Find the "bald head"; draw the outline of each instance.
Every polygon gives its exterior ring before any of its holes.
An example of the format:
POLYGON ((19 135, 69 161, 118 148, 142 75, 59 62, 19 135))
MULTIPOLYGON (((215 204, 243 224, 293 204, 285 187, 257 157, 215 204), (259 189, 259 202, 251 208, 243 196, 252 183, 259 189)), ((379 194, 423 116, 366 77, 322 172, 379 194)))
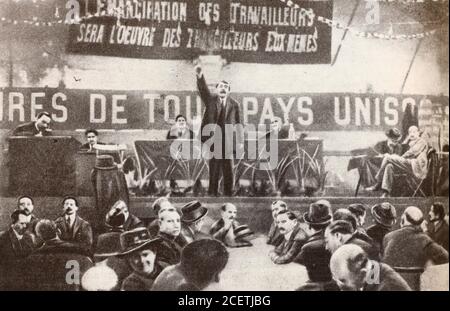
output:
POLYGON ((334 278, 341 290, 359 290, 364 286, 367 273, 368 257, 362 248, 354 244, 345 244, 338 248, 331 257, 330 262, 330 269, 334 278))
POLYGON ((410 207, 406 208, 402 216, 402 219, 401 226, 405 226, 409 225, 418 226, 423 222, 423 215, 422 211, 418 208, 414 206, 408 206, 410 207))
POLYGON ((237 213, 237 209, 235 205, 231 203, 225 203, 221 208, 221 213, 222 219, 229 221, 233 221, 236 217, 237 213))

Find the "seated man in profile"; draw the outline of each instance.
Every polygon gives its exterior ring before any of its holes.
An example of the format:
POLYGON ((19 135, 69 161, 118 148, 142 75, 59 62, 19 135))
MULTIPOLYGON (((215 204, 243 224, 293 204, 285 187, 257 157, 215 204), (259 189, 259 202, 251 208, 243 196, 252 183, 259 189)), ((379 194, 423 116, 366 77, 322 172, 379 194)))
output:
POLYGON ((99 134, 97 130, 93 129, 87 129, 85 132, 85 137, 87 141, 86 143, 81 146, 80 150, 84 150, 86 151, 93 152, 94 150, 94 145, 98 144, 102 145, 105 143, 99 142, 98 141, 98 136, 99 134))
POLYGON ((366 189, 370 191, 375 191, 382 190, 382 197, 389 197, 391 193, 394 181, 394 172, 402 172, 407 173, 408 177, 412 176, 419 179, 424 179, 427 174, 427 165, 428 161, 427 158, 428 144, 420 135, 419 129, 415 126, 411 126, 408 131, 408 136, 406 141, 408 141, 409 149, 401 156, 394 154, 385 154, 380 168, 376 176, 377 184, 366 189))
POLYGON ((401 155, 403 152, 403 147, 401 143, 400 142, 402 136, 400 132, 397 128, 392 128, 385 133, 387 139, 379 142, 375 145, 373 149, 379 154, 383 155, 386 154, 394 154, 401 155))
POLYGON ((267 240, 266 242, 267 244, 277 246, 283 242, 284 240, 283 234, 281 234, 279 229, 277 225, 277 221, 276 220, 278 213, 288 210, 288 206, 285 202, 281 200, 276 200, 278 201, 274 201, 271 205, 271 208, 273 221, 270 227, 267 240))
POLYGON ((47 136, 51 135, 50 123, 52 121, 50 113, 46 112, 42 112, 37 115, 36 120, 19 126, 14 130, 12 136, 47 136))
POLYGON ((180 114, 176 116, 175 121, 176 122, 171 128, 168 132, 166 137, 168 140, 175 139, 193 139, 194 135, 191 129, 190 130, 186 123, 186 118, 182 115, 180 114))

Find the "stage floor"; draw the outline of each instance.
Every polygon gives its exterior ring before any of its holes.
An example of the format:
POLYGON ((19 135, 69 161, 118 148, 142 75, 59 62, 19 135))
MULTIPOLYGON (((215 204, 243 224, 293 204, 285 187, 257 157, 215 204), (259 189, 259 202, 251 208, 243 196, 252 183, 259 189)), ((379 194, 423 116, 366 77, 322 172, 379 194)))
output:
POLYGON ((230 255, 229 262, 223 271, 220 276, 220 282, 212 284, 204 290, 219 291, 292 291, 298 288, 308 280, 306 269, 304 266, 294 263, 279 265, 274 264, 269 257, 268 254, 274 247, 265 243, 265 236, 261 235, 252 240, 253 246, 244 248, 228 248, 230 255))

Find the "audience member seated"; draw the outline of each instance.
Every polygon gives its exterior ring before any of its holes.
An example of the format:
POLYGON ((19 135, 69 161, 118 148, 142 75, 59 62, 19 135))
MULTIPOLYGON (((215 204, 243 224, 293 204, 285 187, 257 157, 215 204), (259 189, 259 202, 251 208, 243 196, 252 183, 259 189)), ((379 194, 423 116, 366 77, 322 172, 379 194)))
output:
POLYGON ((29 224, 28 223, 28 228, 26 234, 30 234, 29 235, 32 240, 34 247, 38 247, 42 245, 42 241, 38 240, 37 237, 35 229, 36 225, 39 220, 40 219, 33 214, 34 208, 34 202, 32 198, 28 196, 25 195, 18 198, 17 203, 18 207, 16 208, 19 210, 24 211, 28 218, 29 224))
POLYGON ((151 236, 153 237, 157 235, 159 231, 159 214, 163 212, 168 210, 172 211, 176 211, 175 207, 172 204, 168 199, 167 197, 161 197, 157 199, 156 199, 152 205, 152 208, 156 217, 148 226, 147 228, 149 231, 151 236))
POLYGON ((11 225, 8 230, 0 233, 0 290, 12 290, 16 289, 20 290, 20 288, 16 282, 16 278, 13 270, 17 268, 19 260, 23 259, 31 253, 33 249, 33 242, 29 235, 27 236, 26 234, 29 223, 29 218, 25 211, 17 210, 11 214, 11 225))
POLYGON ((366 205, 359 203, 355 203, 348 206, 348 210, 353 214, 357 221, 357 231, 361 236, 365 236, 371 240, 369 236, 368 237, 367 232, 364 227, 365 223, 366 215, 366 205))
POLYGON ((147 228, 137 228, 123 233, 122 233, 120 237, 122 252, 120 256, 126 258, 133 272, 123 281, 121 289, 124 291, 150 291, 154 281, 161 271, 162 270, 157 260, 158 243, 160 242, 160 238, 151 238, 147 228))
POLYGON ((383 261, 399 272, 413 290, 420 290, 420 276, 427 265, 436 265, 448 263, 448 253, 444 248, 436 243, 426 234, 422 231, 421 226, 423 219, 423 214, 419 208, 410 205, 404 212, 401 218, 401 228, 389 233, 384 237, 383 248, 383 261))
POLYGON ((379 204, 374 205, 371 209, 371 213, 375 224, 367 228, 367 234, 381 250, 383 241, 385 235, 392 230, 392 227, 396 222, 397 215, 395 207, 391 204, 387 202, 384 202, 379 204))
POLYGON ((406 173, 408 178, 416 178, 421 180, 425 178, 427 174, 427 170, 428 158, 427 160, 428 144, 420 135, 419 129, 415 126, 410 126, 408 133, 409 134, 407 139, 409 148, 402 156, 395 154, 385 154, 380 169, 375 177, 377 181, 376 185, 368 188, 369 191, 375 191, 382 190, 382 197, 388 197, 391 193, 394 181, 394 172, 406 173))
POLYGON ((171 128, 167 134, 167 138, 168 140, 175 139, 193 139, 194 135, 191 129, 189 129, 186 122, 186 118, 182 115, 181 114, 176 116, 175 121, 176 122, 171 128))
POLYGON ((365 241, 370 244, 375 244, 372 239, 367 234, 364 230, 358 230, 358 221, 356 217, 349 210, 344 208, 340 208, 333 213, 333 219, 334 221, 341 220, 349 222, 351 224, 353 231, 352 231, 355 238, 361 239, 361 240, 365 241))
POLYGON ((392 154, 401 155, 403 152, 403 147, 401 143, 400 142, 402 136, 400 131, 396 128, 392 128, 385 133, 387 140, 384 140, 379 142, 375 145, 373 149, 379 154, 383 155, 388 154, 392 154))
POLYGON ((278 200, 274 201, 271 205, 272 217, 273 220, 271 224, 267 239, 267 244, 277 246, 283 242, 284 240, 283 234, 281 234, 277 225, 276 218, 279 212, 288 210, 288 206, 287 205, 284 201, 278 200))
POLYGON ((241 247, 252 246, 252 244, 247 240, 238 236, 238 231, 244 230, 249 231, 249 230, 246 226, 242 226, 235 220, 237 216, 237 209, 235 205, 231 203, 226 203, 221 206, 221 219, 215 222, 211 227, 209 232, 212 237, 222 242, 229 247, 241 247))
POLYGON ((342 291, 410 291, 411 289, 405 280, 387 264, 370 260, 365 252, 360 246, 353 244, 340 246, 331 256, 330 267, 334 280, 342 291))
MULTIPOLYGON (((114 287, 108 290, 120 290, 123 280, 130 275, 132 271, 125 258, 118 256, 122 253, 122 248, 120 242, 120 238, 121 232, 115 231, 101 234, 98 236, 94 254, 95 267, 103 266, 112 269, 116 277, 116 283, 114 287)), ((89 284, 89 288, 95 287, 94 284, 89 284)), ((104 270, 102 271, 108 274, 108 270, 104 270)))
POLYGON ((19 126, 14 130, 12 136, 47 136, 51 135, 50 123, 52 121, 50 113, 46 112, 42 112, 37 115, 36 120, 19 126))
POLYGON ((447 253, 449 249, 449 226, 445 219, 445 209, 442 203, 437 202, 431 205, 430 211, 428 215, 429 223, 427 221, 422 227, 427 234, 438 244, 446 249, 447 253))
POLYGON ((104 143, 98 141, 98 131, 94 129, 89 129, 85 131, 85 137, 87 141, 87 142, 82 145, 80 149, 81 150, 91 152, 95 152, 95 150, 94 146, 98 144, 99 145, 104 145, 104 143))
POLYGON ((181 227, 180 216, 178 212, 170 210, 166 210, 159 213, 159 232, 157 236, 161 238, 161 243, 158 244, 157 249, 158 257, 162 267, 168 267, 166 266, 177 264, 180 260, 181 250, 187 243, 183 236, 181 234, 181 227))
POLYGON ((324 237, 325 239, 326 249, 330 251, 332 255, 337 249, 343 245, 348 244, 354 244, 359 246, 365 251, 369 258, 369 259, 379 261, 380 259, 380 250, 375 246, 363 240, 358 238, 352 224, 350 222, 343 220, 335 220, 326 228, 324 237))
POLYGON ((220 274, 223 270, 228 262, 229 254, 225 246, 219 241, 212 239, 200 239, 188 244, 183 250, 181 256, 181 262, 176 265, 168 267, 158 276, 152 288, 153 291, 195 291, 202 290, 212 283, 220 281, 220 274))
POLYGON ((307 239, 307 235, 301 224, 297 219, 296 215, 292 212, 285 210, 278 213, 276 217, 277 225, 281 234, 283 235, 283 239, 282 243, 277 246, 274 250, 269 253, 271 260, 276 264, 286 264, 292 262, 299 253, 302 247, 305 243, 307 239))
POLYGON ((332 280, 329 267, 330 253, 325 247, 324 232, 326 227, 331 223, 332 219, 331 204, 326 200, 320 200, 311 204, 308 211, 303 216, 304 221, 309 225, 309 237, 294 261, 305 266, 309 277, 308 286, 321 287, 327 287, 332 280))
POLYGON ((107 231, 120 231, 118 232, 128 231, 140 227, 145 227, 143 223, 139 218, 135 216, 130 213, 127 205, 124 201, 118 200, 110 209, 106 215, 106 223, 105 221, 107 231))
POLYGON ((22 279, 24 280, 23 289, 28 290, 49 291, 80 290, 81 278, 86 271, 93 266, 92 261, 83 252, 86 250, 71 243, 63 241, 58 237, 59 229, 54 221, 44 219, 39 221, 36 227, 37 234, 44 242, 43 246, 30 255, 25 261, 25 267, 32 267, 32 269, 24 269, 22 279))
POLYGON ((182 207, 181 211, 182 213, 181 220, 182 224, 181 229, 181 233, 188 243, 204 238, 208 238, 211 237, 201 231, 204 223, 204 217, 208 214, 208 209, 202 205, 199 201, 191 201, 182 207))
POLYGON ((80 217, 79 217, 77 213, 79 208, 76 198, 70 196, 65 198, 62 203, 63 205, 63 215, 55 220, 55 222, 61 234, 60 236, 61 240, 68 242, 80 247, 90 253, 93 242, 93 234, 91 226, 89 223, 80 217))

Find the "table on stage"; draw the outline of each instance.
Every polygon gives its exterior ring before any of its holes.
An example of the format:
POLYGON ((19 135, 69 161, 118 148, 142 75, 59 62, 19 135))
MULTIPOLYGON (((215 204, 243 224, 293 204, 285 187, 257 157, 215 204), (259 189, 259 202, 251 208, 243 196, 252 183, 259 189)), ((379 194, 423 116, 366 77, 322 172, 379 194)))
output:
POLYGON ((220 282, 211 284, 206 290, 233 291, 293 291, 305 283, 308 279, 306 269, 304 266, 294 263, 279 265, 273 263, 268 255, 275 246, 267 245, 265 241, 266 237, 261 235, 250 241, 254 244, 252 247, 236 248, 228 248, 230 255, 229 260, 224 270, 220 275, 220 282))
MULTIPOLYGON (((161 179, 165 179, 167 172, 174 160, 171 156, 170 150, 173 140, 137 140, 134 144, 137 159, 140 165, 141 174, 144 175, 147 168, 150 170, 156 168, 161 179)), ((295 140, 281 139, 277 141, 277 151, 276 155, 278 164, 287 155, 304 157, 306 166, 309 163, 311 158, 321 165, 323 165, 323 140, 316 138, 307 138, 300 141, 295 140), (308 154, 304 156, 303 151, 308 154)), ((241 164, 250 164, 255 163, 256 153, 271 143, 263 138, 259 140, 246 140, 244 144, 245 153, 245 157, 241 164), (254 157, 249 159, 248 154, 249 146, 254 146, 256 152, 253 152, 254 157)), ((200 146, 200 143, 194 144, 194 140, 180 140, 181 147, 184 148, 186 142, 192 155, 196 154, 194 150, 200 146)), ((182 179, 188 174, 181 174, 182 170, 174 169, 171 178, 178 179, 182 179)), ((193 175, 195 168, 202 167, 194 160, 189 160, 191 173, 193 175)), ((256 169, 256 178, 267 178, 267 174, 264 170, 256 169)), ((240 177, 246 179, 251 179, 252 170, 248 170, 240 177)), ((294 170, 287 170, 287 178, 295 178, 294 170)), ((201 177, 208 178, 206 169, 201 177)), ((239 162, 235 159, 235 164, 239 162)), ((275 153, 270 152, 271 156, 275 153)))

